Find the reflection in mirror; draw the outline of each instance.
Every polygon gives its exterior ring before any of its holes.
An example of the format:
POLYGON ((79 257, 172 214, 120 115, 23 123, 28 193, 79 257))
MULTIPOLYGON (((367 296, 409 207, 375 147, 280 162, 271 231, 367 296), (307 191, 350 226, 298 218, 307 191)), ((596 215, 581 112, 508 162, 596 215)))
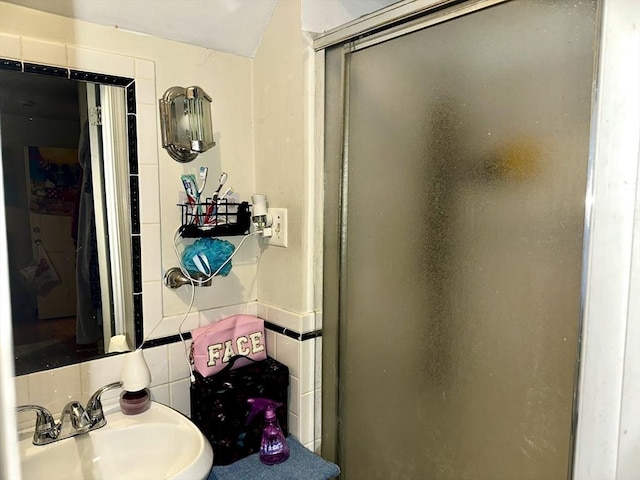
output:
POLYGON ((134 292, 140 293, 140 261, 132 263, 132 256, 140 257, 139 226, 137 222, 137 175, 137 163, 135 143, 135 122, 133 94, 134 88, 131 79, 56 69, 57 76, 51 75, 51 68, 13 62, 12 67, 50 73, 40 74, 0 69, 0 122, 5 192, 7 235, 16 375, 82 362, 139 343, 140 328, 140 301, 134 301, 134 292), (68 76, 93 82, 71 80, 68 76))

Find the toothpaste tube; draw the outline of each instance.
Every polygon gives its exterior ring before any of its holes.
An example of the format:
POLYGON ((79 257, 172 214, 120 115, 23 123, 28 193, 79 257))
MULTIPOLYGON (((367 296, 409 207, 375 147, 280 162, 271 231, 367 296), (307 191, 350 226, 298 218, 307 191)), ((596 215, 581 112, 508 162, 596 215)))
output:
POLYGON ((182 181, 190 208, 191 221, 187 218, 188 223, 192 223, 199 224, 201 214, 200 197, 197 186, 195 175, 189 174, 180 176, 182 181))

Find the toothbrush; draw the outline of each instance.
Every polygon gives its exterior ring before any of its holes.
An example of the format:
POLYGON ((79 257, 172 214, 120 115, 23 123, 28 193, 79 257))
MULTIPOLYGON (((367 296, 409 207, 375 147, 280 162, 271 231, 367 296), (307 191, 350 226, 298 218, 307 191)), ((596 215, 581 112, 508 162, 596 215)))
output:
POLYGON ((204 223, 209 224, 213 222, 212 216, 216 213, 218 212, 218 208, 223 200, 228 196, 234 193, 234 187, 229 187, 222 195, 218 197, 216 201, 213 200, 208 204, 207 209, 205 216, 204 223))
POLYGON ((202 183, 198 189, 197 191, 199 195, 201 195, 205 187, 207 179, 208 171, 208 167, 202 166, 201 166, 199 170, 199 177, 202 181, 202 183))
POLYGON ((217 188, 210 203, 208 204, 207 209, 205 214, 204 223, 207 224, 213 223, 213 217, 217 213, 218 197, 220 191, 226 182, 227 178, 227 173, 223 171, 219 178, 219 183, 217 188))
POLYGON ((219 183, 218 187, 214 193, 212 203, 216 204, 217 202, 219 192, 226 182, 227 178, 227 173, 223 171, 219 179, 219 183))
POLYGON ((217 205, 218 205, 228 196, 234 193, 234 189, 233 187, 229 187, 222 195, 220 195, 217 201, 217 205))

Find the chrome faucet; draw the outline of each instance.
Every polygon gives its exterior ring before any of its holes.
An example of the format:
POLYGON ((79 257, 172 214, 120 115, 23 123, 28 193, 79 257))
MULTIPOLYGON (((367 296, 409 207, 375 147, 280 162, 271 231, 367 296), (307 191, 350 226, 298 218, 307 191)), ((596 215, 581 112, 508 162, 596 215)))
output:
POLYGON ((88 432, 90 428, 91 424, 89 417, 81 404, 76 401, 71 401, 63 408, 58 425, 58 434, 56 440, 61 440, 76 435, 88 432))
POLYGON ((122 387, 122 382, 115 382, 106 385, 97 390, 89 399, 86 408, 76 401, 69 402, 62 410, 59 422, 55 421, 50 411, 43 407, 36 405, 25 405, 17 407, 17 413, 35 409, 37 416, 33 440, 33 445, 44 445, 95 430, 105 425, 106 421, 101 402, 101 396, 105 391, 122 387))

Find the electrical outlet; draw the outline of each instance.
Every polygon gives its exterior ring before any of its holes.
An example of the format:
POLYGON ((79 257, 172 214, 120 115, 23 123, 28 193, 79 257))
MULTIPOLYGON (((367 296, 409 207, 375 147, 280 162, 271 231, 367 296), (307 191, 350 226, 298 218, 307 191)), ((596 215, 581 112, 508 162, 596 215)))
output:
POLYGON ((287 209, 281 208, 268 208, 268 212, 271 214, 273 221, 271 226, 272 232, 272 236, 264 239, 266 244, 273 246, 287 247, 287 209))

